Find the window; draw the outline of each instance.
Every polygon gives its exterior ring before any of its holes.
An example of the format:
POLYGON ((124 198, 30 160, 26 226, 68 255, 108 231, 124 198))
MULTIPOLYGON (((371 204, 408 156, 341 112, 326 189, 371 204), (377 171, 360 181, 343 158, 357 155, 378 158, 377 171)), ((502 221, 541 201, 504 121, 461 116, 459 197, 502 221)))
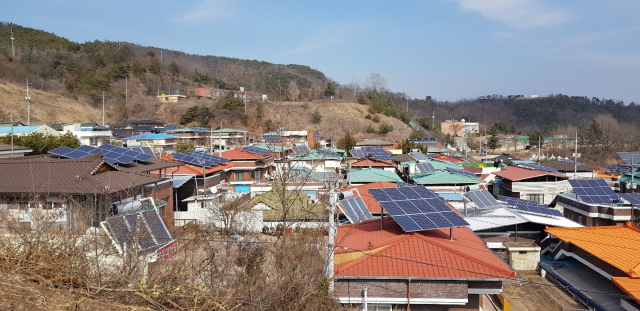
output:
POLYGON ((255 177, 254 178, 257 183, 261 182, 260 181, 260 171, 255 171, 254 173, 255 177))
POLYGON ((544 204, 544 194, 528 194, 527 197, 528 200, 535 201, 541 204, 544 204))
POLYGON ((578 216, 578 223, 583 224, 582 220, 582 216, 578 216))
POLYGON ((519 254, 527 254, 527 251, 519 251, 519 254))
POLYGON ((234 181, 244 181, 244 172, 234 172, 234 181))

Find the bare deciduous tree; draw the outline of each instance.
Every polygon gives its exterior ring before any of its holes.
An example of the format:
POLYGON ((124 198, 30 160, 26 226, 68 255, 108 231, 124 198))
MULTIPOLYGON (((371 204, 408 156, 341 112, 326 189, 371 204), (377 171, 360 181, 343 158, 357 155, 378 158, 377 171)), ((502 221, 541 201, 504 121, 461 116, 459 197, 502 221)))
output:
POLYGON ((385 78, 379 73, 371 73, 367 79, 365 84, 367 88, 374 91, 381 92, 385 91, 387 88, 387 82, 385 78))

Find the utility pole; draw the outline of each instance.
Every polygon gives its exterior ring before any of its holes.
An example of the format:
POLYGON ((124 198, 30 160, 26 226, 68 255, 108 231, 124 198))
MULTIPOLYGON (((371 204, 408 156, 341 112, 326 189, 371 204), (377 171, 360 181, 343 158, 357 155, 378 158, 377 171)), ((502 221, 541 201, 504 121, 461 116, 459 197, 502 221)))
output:
POLYGON ((247 111, 246 93, 246 91, 243 87, 243 97, 245 109, 245 115, 247 111))
POLYGON ((541 154, 540 156, 541 150, 541 135, 539 135, 538 139, 539 137, 538 144, 539 142, 538 151, 539 151, 538 154, 538 165, 540 165, 540 160, 541 154))
POLYGON ((28 107, 27 108, 28 112, 27 125, 30 125, 30 103, 29 88, 30 84, 27 77, 26 82, 26 86, 27 94, 25 99, 26 99, 28 107))
POLYGON ((125 107, 128 103, 128 77, 129 76, 125 77, 125 107))
POLYGON ((432 132, 435 128, 435 111, 432 111, 432 130, 431 128, 432 132))
POLYGON ((104 91, 100 96, 102 99, 102 125, 105 126, 105 100, 106 94, 105 96, 104 91))
POLYGON ((10 38, 12 46, 12 56, 16 57, 15 56, 14 40, 14 38, 12 29, 12 25, 11 27, 11 38, 10 38))
POLYGON ((14 151, 13 136, 13 113, 11 112, 11 143, 11 157, 15 156, 14 155, 14 151))
MULTIPOLYGON (((577 177, 577 159, 580 157, 578 153, 577 152, 578 133, 577 131, 576 131, 575 145, 574 160, 574 179, 578 178, 577 177)), ((633 177, 633 174, 632 175, 633 177)))

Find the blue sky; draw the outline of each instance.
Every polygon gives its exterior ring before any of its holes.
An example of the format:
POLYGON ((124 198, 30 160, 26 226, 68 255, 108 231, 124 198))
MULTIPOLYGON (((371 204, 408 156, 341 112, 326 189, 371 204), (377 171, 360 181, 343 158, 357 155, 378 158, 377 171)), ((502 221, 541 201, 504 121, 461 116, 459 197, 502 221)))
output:
POLYGON ((386 78, 391 91, 406 93, 415 99, 427 96, 450 101, 490 94, 568 94, 640 102, 640 88, 637 83, 640 71, 640 25, 637 14, 640 10, 640 2, 636 0, 567 0, 563 1, 537 0, 325 1, 250 1, 246 0, 124 1, 55 0, 31 1, 7 1, 0 12, 0 20, 49 31, 78 42, 98 40, 122 41, 183 51, 192 54, 213 55, 262 60, 275 63, 307 65, 320 70, 339 83, 348 84, 356 77, 362 83, 371 72, 380 73, 386 78))

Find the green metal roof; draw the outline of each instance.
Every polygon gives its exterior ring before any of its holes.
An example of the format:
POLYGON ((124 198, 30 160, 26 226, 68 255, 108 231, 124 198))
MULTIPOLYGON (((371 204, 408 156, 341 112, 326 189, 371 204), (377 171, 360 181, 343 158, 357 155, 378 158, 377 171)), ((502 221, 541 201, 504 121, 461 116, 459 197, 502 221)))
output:
POLYGON ((449 151, 449 150, 445 148, 429 147, 428 146, 427 153, 440 153, 449 151))
POLYGON ((410 176, 416 184, 449 184, 447 185, 456 184, 472 184, 483 183, 484 181, 480 179, 465 175, 457 174, 444 170, 438 170, 434 172, 427 174, 414 174, 410 176))
POLYGON ((220 133, 218 132, 227 133, 239 132, 244 133, 251 133, 248 131, 241 130, 226 128, 222 128, 224 129, 217 129, 212 131, 215 133, 220 133))
POLYGON ((256 144, 253 146, 269 150, 273 152, 280 152, 291 149, 291 147, 278 145, 262 144, 256 144))
POLYGON ((350 177, 352 183, 365 183, 385 181, 386 182, 402 182, 399 176, 394 172, 387 171, 380 169, 366 168, 368 169, 356 170, 351 172, 350 177))
MULTIPOLYGON (((631 173, 625 173, 625 174, 619 177, 618 176, 618 181, 627 183, 631 181, 631 173)), ((635 172, 634 177, 634 183, 640 183, 640 172, 635 172)))
POLYGON ((321 154, 314 150, 311 150, 310 152, 303 154, 299 154, 295 156, 290 158, 290 159, 295 160, 320 160, 325 159, 338 160, 342 160, 342 157, 334 157, 329 155, 321 154))

